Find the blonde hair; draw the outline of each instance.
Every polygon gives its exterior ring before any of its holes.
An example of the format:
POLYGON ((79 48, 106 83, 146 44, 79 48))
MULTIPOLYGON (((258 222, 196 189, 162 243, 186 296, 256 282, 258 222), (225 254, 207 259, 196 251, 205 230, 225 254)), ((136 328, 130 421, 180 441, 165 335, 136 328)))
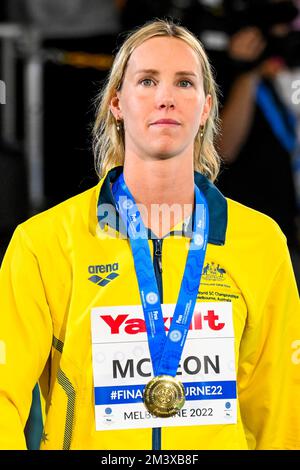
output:
POLYGON ((117 90, 121 88, 129 58, 135 49, 148 39, 159 36, 175 37, 182 40, 190 46, 196 53, 200 60, 203 76, 204 95, 210 94, 212 98, 212 107, 204 129, 199 128, 194 144, 194 169, 207 176, 210 180, 214 181, 218 174, 220 165, 220 158, 214 146, 214 138, 218 128, 218 103, 216 87, 209 61, 203 47, 196 37, 187 29, 168 20, 156 20, 146 24, 128 36, 116 56, 108 77, 106 85, 99 96, 99 102, 93 131, 94 137, 94 143, 95 166, 97 173, 101 178, 109 170, 118 165, 123 165, 125 154, 125 137, 123 127, 118 131, 115 118, 110 110, 110 103, 117 90))

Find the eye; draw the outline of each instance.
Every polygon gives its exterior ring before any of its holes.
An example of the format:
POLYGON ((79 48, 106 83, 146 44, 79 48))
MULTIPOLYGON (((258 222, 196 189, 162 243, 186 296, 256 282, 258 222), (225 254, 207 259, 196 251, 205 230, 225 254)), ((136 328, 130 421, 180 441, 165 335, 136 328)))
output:
POLYGON ((141 80, 140 81, 139 83, 146 87, 150 87, 154 85, 155 84, 153 80, 154 79, 146 78, 141 80))
POLYGON ((187 88, 193 86, 193 83, 189 80, 183 79, 185 80, 180 80, 179 82, 179 86, 185 88, 187 88))

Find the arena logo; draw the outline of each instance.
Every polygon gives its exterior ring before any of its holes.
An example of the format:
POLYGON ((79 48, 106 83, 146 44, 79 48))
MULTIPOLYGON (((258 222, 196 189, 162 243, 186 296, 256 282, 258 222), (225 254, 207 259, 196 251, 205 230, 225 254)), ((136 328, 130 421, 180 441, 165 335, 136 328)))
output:
POLYGON ((117 263, 111 263, 113 264, 94 265, 90 265, 88 268, 88 273, 93 274, 92 276, 88 278, 88 280, 97 285, 101 287, 104 287, 119 276, 118 269, 119 271, 119 264, 117 263), (97 273, 109 273, 109 274, 103 277, 96 274, 97 273))
POLYGON ((88 272, 91 274, 106 273, 108 272, 109 273, 113 271, 118 271, 119 267, 119 265, 116 261, 116 263, 105 264, 97 265, 92 265, 88 266, 88 272))
POLYGON ((6 104, 6 86, 4 81, 0 80, 0 104, 6 104))

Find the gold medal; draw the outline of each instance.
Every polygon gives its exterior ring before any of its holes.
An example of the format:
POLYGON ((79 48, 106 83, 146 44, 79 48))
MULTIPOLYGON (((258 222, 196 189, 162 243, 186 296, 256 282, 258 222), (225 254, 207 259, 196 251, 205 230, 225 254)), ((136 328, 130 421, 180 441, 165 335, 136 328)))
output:
POLYGON ((143 397, 144 405, 151 414, 158 417, 170 417, 176 414, 182 407, 185 401, 185 391, 182 383, 174 377, 167 375, 161 375, 153 378, 145 387, 143 397))

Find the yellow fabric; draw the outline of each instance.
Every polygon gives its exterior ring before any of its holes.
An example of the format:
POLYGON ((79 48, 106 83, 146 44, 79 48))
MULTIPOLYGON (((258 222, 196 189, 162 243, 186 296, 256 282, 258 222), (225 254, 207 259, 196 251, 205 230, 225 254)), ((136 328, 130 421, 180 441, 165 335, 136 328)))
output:
MULTIPOLYGON (((130 247, 127 239, 116 239, 114 230, 105 227, 102 231, 97 224, 96 209, 101 182, 97 186, 23 223, 16 229, 3 262, 0 275, 0 339, 5 345, 7 361, 0 363, 0 449, 25 449, 23 429, 30 410, 32 389, 41 376, 40 385, 46 404, 42 449, 152 449, 152 429, 95 432, 91 346, 90 309, 98 306, 141 304, 130 247), (89 281, 88 265, 119 263, 119 277, 102 288, 89 281)), ((234 425, 220 425, 162 428, 162 449, 300 449, 300 305, 285 239, 278 226, 269 218, 228 199, 228 224, 225 246, 208 245, 198 301, 232 300, 235 336, 236 367, 238 371, 238 423, 234 425)), ((184 237, 167 237, 163 243, 162 256, 164 303, 176 303, 189 245, 184 237)))

